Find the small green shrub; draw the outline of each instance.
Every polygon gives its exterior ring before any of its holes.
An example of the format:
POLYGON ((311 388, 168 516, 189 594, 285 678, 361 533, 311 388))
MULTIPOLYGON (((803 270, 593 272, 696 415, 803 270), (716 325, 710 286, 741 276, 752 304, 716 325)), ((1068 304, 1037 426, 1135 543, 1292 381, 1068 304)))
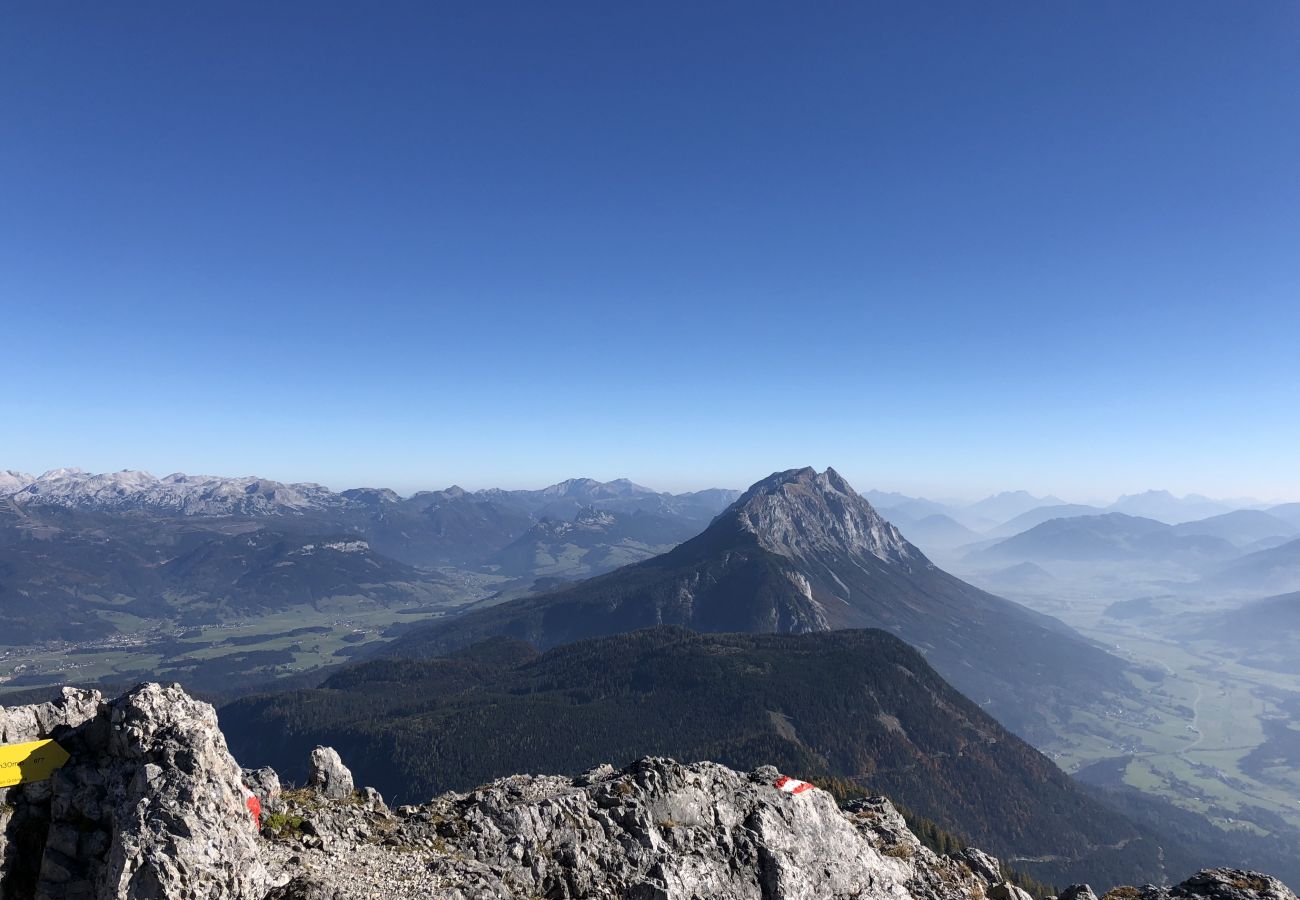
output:
POLYGON ((270 832, 274 838, 286 838, 301 834, 303 817, 284 813, 272 813, 267 816, 264 822, 264 828, 270 832))

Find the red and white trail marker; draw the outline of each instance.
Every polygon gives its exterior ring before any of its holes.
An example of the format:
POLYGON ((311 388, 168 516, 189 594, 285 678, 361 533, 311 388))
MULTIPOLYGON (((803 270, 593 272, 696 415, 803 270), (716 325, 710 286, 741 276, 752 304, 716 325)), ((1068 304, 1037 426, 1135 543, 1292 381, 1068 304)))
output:
POLYGON ((810 783, 791 778, 787 776, 782 776, 774 782, 774 787, 783 792, 794 794, 799 794, 814 789, 814 785, 810 783))

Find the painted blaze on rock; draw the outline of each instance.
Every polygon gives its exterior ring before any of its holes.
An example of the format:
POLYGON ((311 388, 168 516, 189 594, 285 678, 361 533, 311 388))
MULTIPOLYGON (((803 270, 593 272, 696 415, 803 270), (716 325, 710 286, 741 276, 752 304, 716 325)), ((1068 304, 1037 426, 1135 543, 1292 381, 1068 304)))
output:
POLYGON ((782 792, 794 794, 800 794, 810 790, 813 790, 815 786, 810 783, 783 775, 774 782, 773 786, 782 792))

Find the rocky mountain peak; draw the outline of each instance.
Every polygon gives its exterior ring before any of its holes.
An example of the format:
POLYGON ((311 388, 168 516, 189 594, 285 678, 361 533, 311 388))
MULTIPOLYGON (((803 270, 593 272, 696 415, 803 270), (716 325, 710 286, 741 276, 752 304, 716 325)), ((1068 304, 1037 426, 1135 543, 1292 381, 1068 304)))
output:
POLYGON ((584 506, 576 513, 574 520, 577 524, 593 528, 606 528, 615 524, 616 518, 613 514, 590 506, 584 506))
POLYGON ((25 487, 35 480, 35 476, 25 473, 12 470, 0 470, 0 496, 11 494, 25 487))
POLYGON ((885 562, 899 563, 923 559, 921 554, 831 467, 820 474, 810 467, 775 473, 752 486, 729 510, 729 514, 740 522, 742 527, 754 533, 765 549, 793 559, 852 556, 866 554, 885 562))
POLYGON ((347 490, 341 492, 340 496, 351 502, 355 502, 368 506, 381 506, 399 504, 403 498, 394 491, 386 488, 356 488, 347 490))
POLYGON ((583 499, 605 499, 638 495, 654 495, 655 491, 635 483, 624 477, 607 482, 603 482, 587 477, 581 477, 566 480, 541 489, 540 494, 546 497, 561 497, 583 499))
POLYGON ((565 480, 541 489, 542 494, 548 496, 567 496, 587 493, 602 486, 600 482, 588 477, 579 477, 565 480))
POLYGON ((551 516, 544 516, 529 529, 528 535, 550 538, 561 538, 576 531, 593 532, 605 531, 617 523, 618 517, 611 513, 589 506, 583 506, 578 509, 572 520, 551 516))

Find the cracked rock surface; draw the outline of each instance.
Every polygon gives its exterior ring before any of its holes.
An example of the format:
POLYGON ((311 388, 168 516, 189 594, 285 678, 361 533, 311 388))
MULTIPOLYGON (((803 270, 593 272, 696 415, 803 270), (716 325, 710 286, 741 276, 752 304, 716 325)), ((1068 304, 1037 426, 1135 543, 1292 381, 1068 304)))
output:
POLYGON ((213 708, 188 696, 178 687, 146 684, 108 702, 98 692, 64 689, 60 699, 44 704, 0 709, 0 742, 16 743, 53 738, 70 754, 70 760, 47 780, 0 789, 0 900, 68 900, 261 898, 270 883, 262 858, 259 837, 244 802, 239 768, 228 751, 213 708))
POLYGON ((445 794, 424 805, 390 812, 355 799, 343 804, 295 791, 286 795, 288 821, 301 821, 272 842, 273 867, 295 872, 301 891, 308 885, 327 896, 444 897, 448 898, 577 897, 674 898, 828 898, 889 897, 962 898, 983 896, 986 883, 963 862, 937 856, 920 844, 886 800, 860 801, 843 812, 828 793, 817 790, 791 795, 772 786, 780 774, 768 767, 746 775, 713 763, 681 764, 668 759, 646 758, 618 773, 608 765, 576 779, 553 776, 513 776, 464 794, 445 794), (339 858, 356 861, 340 867, 339 858))

